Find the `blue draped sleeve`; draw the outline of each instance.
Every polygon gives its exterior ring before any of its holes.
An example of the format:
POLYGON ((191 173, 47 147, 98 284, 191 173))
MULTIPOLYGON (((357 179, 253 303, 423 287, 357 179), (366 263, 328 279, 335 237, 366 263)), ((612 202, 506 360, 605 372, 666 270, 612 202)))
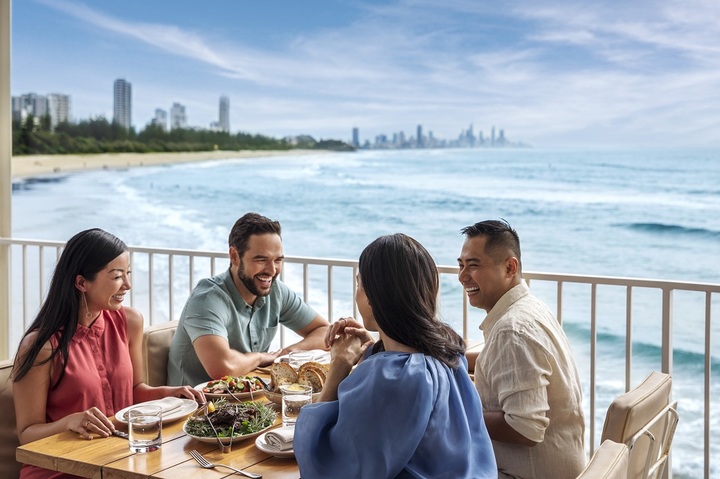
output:
POLYGON ((379 478, 414 477, 493 478, 498 476, 491 444, 483 422, 480 400, 463 366, 454 370, 433 358, 417 353, 381 352, 367 358, 340 384, 337 401, 313 404, 303 407, 297 422, 293 444, 302 479, 331 478, 379 478))

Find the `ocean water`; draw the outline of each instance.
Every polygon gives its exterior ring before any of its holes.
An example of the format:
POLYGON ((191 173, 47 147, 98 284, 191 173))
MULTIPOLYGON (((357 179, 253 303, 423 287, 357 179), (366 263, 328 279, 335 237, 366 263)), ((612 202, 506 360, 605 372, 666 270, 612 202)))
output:
MULTIPOLYGON (((13 195, 13 233, 18 238, 65 240, 81 229, 98 226, 114 233, 131 245, 218 250, 226 250, 229 227, 246 211, 256 211, 282 222, 285 255, 357 259, 364 246, 380 235, 403 231, 421 241, 441 265, 454 265, 463 240, 459 229, 482 219, 505 218, 517 229, 521 239, 524 270, 720 283, 720 150, 600 151, 515 149, 478 150, 400 150, 220 161, 115 171, 104 170, 16 183, 13 195)), ((703 295, 688 294, 675 296, 674 396, 680 401, 681 420, 674 444, 673 469, 678 477, 702 477, 703 352, 704 348, 703 295)), ((600 290, 596 428, 601 429, 607 403, 623 390, 624 306, 623 291, 600 290)), ((660 368, 658 297, 639 291, 633 350, 633 377, 635 384, 651 370, 660 368)), ((586 291, 569 289, 563 295, 569 305, 563 319, 584 378, 589 370, 588 320, 586 291)), ((720 393, 719 301, 713 301, 712 397, 720 393)), ((711 406, 711 475, 718 478, 720 450, 720 401, 714 399, 711 406)), ((457 304, 444 304, 444 318, 458 327, 457 304)), ((536 291, 554 308, 552 291, 536 291)), ((478 320, 471 324, 471 337, 479 339, 478 320)), ((460 290, 456 280, 442 286, 460 290)), ((601 431, 596 430, 596 445, 601 431)))

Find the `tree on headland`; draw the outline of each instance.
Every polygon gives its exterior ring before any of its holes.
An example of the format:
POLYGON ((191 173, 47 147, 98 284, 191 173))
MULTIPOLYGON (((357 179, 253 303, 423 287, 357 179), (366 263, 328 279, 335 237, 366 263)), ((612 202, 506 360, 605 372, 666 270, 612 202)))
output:
POLYGON ((133 128, 127 129, 102 117, 72 123, 64 122, 59 124, 52 130, 49 116, 38 121, 30 115, 23 122, 13 122, 13 155, 42 154, 103 153, 134 152, 139 153, 227 150, 287 150, 296 148, 317 149, 326 149, 338 151, 351 151, 355 149, 348 144, 335 140, 325 140, 318 142, 308 136, 303 136, 306 140, 300 142, 285 138, 278 139, 262 135, 239 132, 235 134, 218 131, 190 129, 174 129, 168 132, 156 125, 150 124, 137 134, 133 128))

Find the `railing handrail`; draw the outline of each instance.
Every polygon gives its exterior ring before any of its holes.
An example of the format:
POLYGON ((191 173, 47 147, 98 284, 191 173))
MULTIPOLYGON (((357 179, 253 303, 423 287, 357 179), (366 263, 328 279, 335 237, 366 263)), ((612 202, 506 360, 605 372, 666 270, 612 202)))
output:
MULTIPOLYGON (((720 294, 720 283, 709 283, 621 276, 591 275, 553 272, 524 271, 522 274, 524 279, 531 280, 592 284, 656 288, 664 290, 707 291, 720 294)), ((129 252, 176 255, 183 255, 212 258, 220 257, 228 254, 224 251, 177 248, 134 246, 128 245, 129 252)), ((358 260, 305 256, 285 256, 284 261, 289 263, 298 264, 310 263, 314 265, 350 267, 357 266, 358 260)), ((6 238, 0 237, 0 244, 54 247, 59 248, 63 247, 66 242, 53 240, 41 240, 17 238, 6 238)), ((436 265, 440 274, 450 274, 457 273, 459 267, 451 265, 436 265)))

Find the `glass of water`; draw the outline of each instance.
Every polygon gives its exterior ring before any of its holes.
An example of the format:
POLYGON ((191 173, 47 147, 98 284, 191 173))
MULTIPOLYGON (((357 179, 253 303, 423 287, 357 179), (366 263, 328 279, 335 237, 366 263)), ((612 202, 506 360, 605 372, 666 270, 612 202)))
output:
POLYGON ((155 451, 161 447, 162 439, 162 408, 159 406, 140 406, 130 409, 128 413, 129 439, 129 445, 131 452, 142 453, 155 451))
POLYGON ((294 426, 302 406, 312 403, 312 387, 308 385, 301 385, 296 383, 294 384, 280 386, 282 397, 282 420, 283 426, 294 426))
POLYGON ((290 365, 296 370, 302 365, 313 360, 314 354, 312 351, 291 351, 288 356, 288 361, 290 365))

